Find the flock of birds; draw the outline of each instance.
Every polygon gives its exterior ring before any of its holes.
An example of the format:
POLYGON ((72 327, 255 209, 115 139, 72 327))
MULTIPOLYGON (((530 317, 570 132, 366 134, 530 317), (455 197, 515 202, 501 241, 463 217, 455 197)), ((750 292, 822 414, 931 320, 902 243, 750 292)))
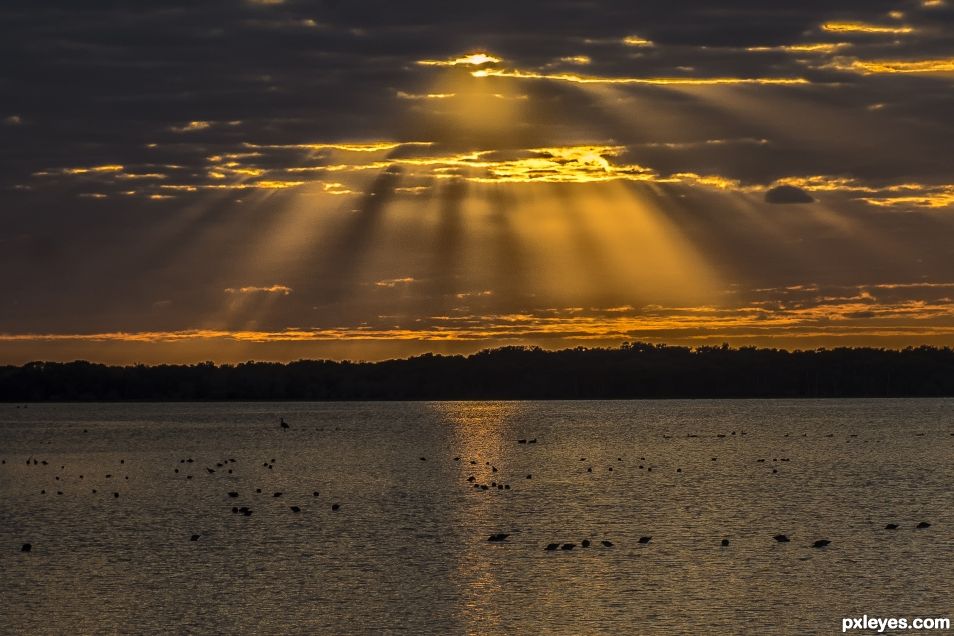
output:
MULTIPOLYGON (((471 475, 466 479, 476 490, 511 490, 511 484, 499 483, 495 479, 489 483, 477 483, 477 476, 471 475)), ((212 475, 222 470, 227 474, 232 474, 233 470, 230 466, 236 463, 237 459, 227 458, 205 468, 206 473, 212 475)), ((571 551, 577 547, 577 543, 567 542, 552 542, 543 547, 546 552, 571 551)), ((231 513, 248 517, 253 514, 253 510, 249 505, 231 507, 231 513)), ((486 540, 492 543, 504 543, 511 535, 507 533, 493 533, 486 540)), ((821 538, 809 544, 813 548, 825 548, 832 543, 829 539, 821 538)), ((47 466, 50 462, 30 457, 25 461, 28 466, 47 466)), ((186 471, 195 461, 192 457, 179 459, 179 463, 186 471)), ((779 543, 788 543, 792 540, 786 534, 777 534, 772 538, 779 543)), ((262 467, 273 471, 276 462, 275 457, 262 463, 262 467)), ((280 418, 279 427, 282 431, 289 431, 292 427, 284 418, 280 418)), ((918 530, 923 530, 931 527, 931 523, 922 520, 913 527, 918 530)), ((524 438, 516 440, 518 444, 537 444, 537 438, 524 438)), ((637 544, 646 545, 652 541, 653 536, 642 536, 637 539, 637 544)), ((27 553, 32 551, 34 544, 27 542, 21 545, 21 552, 27 553)), ((614 548, 614 543, 607 539, 602 539, 599 544, 604 548, 614 548)), ((578 545, 583 548, 590 548, 593 544, 590 539, 582 539, 578 545)), ((188 480, 193 479, 193 475, 184 473, 176 466, 173 473, 184 476, 188 480)), ((895 523, 889 523, 884 526, 884 530, 898 530, 901 526, 895 523)), ((490 468, 491 475, 498 473, 499 469, 490 462, 485 462, 485 466, 490 468)), ((202 537, 202 533, 192 533, 188 539, 192 542, 199 541, 202 537)), ((240 492, 230 491, 225 494, 231 499, 240 499, 240 492)), ((302 512, 299 505, 288 505, 289 510, 295 514, 302 512)), ((281 491, 275 491, 271 494, 273 499, 281 498, 285 494, 281 491)), ((338 511, 341 507, 340 503, 334 501, 331 505, 331 511, 338 511)), ((731 544, 729 538, 723 538, 719 544, 723 547, 727 547, 731 544)), ((639 464, 639 469, 651 472, 653 467, 639 464)), ((774 462, 788 462, 789 458, 773 458, 774 462)), ((113 479, 112 473, 105 473, 105 479, 113 479)), ((120 495, 119 491, 113 491, 113 497, 118 499, 120 495)), ((315 498, 319 497, 320 493, 316 490, 311 494, 315 498)), ((757 463, 766 463, 766 458, 758 458, 757 463)), ((478 465, 478 460, 470 460, 470 464, 474 466, 478 465)), ((262 488, 256 488, 255 494, 263 494, 262 488)), ((688 438, 699 437, 695 434, 686 434, 688 438)), ((78 480, 84 480, 84 474, 78 474, 78 480)), ((728 435, 720 433, 717 438, 724 438, 728 435)), ((462 459, 458 456, 453 458, 456 463, 462 459)), ((672 435, 662 435, 666 439, 672 439, 672 435)), ((60 482, 60 476, 55 474, 54 479, 60 482)), ((532 474, 527 474, 525 479, 532 479, 532 474)), ((57 495, 63 495, 63 490, 57 490, 57 495)), ((420 461, 427 461, 427 457, 421 456, 420 461)), ((95 495, 98 489, 94 488, 90 491, 95 495)), ((739 435, 746 436, 746 431, 741 431, 739 435)), ((640 461, 646 462, 646 457, 640 457, 640 461)), ((0 463, 6 464, 6 459, 1 459, 0 463)), ((42 489, 40 494, 46 494, 46 489, 42 489)), ((579 460, 584 463, 587 459, 583 457, 579 460)), ((592 473, 592 465, 586 471, 592 473)), ((682 469, 677 467, 676 472, 681 473, 682 469)), ((730 435, 735 436, 737 431, 732 431, 730 435)), ((61 464, 61 470, 65 470, 66 466, 61 464)), ((125 464, 125 460, 120 460, 120 465, 125 464)), ((771 473, 777 473, 778 469, 773 469, 771 473)), ((614 471, 611 465, 607 471, 614 471)), ((618 457, 617 461, 622 462, 622 457, 618 457)), ((833 433, 825 436, 833 438, 833 433)), ((849 438, 858 436, 852 433, 849 438)), ((129 480, 129 476, 125 475, 125 480, 129 480)), ((718 461, 715 456, 711 461, 718 461)))

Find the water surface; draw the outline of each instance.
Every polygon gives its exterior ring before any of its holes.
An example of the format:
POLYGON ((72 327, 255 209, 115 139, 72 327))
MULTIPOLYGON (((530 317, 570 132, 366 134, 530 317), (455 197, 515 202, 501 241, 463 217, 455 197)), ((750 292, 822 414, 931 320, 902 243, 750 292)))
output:
POLYGON ((684 634, 827 634, 840 632, 842 616, 951 616, 954 596, 954 400, 865 400, 721 401, 164 404, 59 404, 0 407, 0 630, 4 633, 145 633, 684 634), (573 551, 544 551, 550 542, 576 542, 573 551), (511 535, 501 544, 486 541, 497 532, 511 535), (821 537, 833 542, 822 550, 809 545, 821 537), (252 508, 252 516, 232 513, 233 506, 252 508), (771 539, 780 532, 792 538, 786 545, 771 539))

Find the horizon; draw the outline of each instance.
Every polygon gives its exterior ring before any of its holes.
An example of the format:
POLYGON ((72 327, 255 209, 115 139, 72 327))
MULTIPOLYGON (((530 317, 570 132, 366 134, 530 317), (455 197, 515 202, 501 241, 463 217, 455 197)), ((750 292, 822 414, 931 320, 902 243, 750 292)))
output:
POLYGON ((848 346, 805 348, 790 348, 749 345, 734 347, 724 343, 692 346, 663 343, 635 342, 623 342, 619 346, 591 347, 578 346, 574 347, 548 348, 531 345, 504 345, 457 353, 436 352, 428 351, 403 356, 374 359, 346 358, 303 358, 281 360, 251 359, 221 361, 213 359, 150 363, 139 361, 116 363, 80 358, 58 360, 54 359, 36 359, 18 363, 0 363, 4 367, 20 368, 37 364, 85 364, 118 367, 147 366, 178 366, 189 367, 211 365, 218 367, 263 364, 274 364, 289 365, 297 363, 327 362, 360 365, 410 361, 426 357, 466 358, 506 351, 517 351, 523 353, 540 352, 554 354, 583 351, 596 353, 623 351, 648 346, 657 349, 681 349, 696 354, 714 350, 733 352, 749 351, 794 354, 824 353, 842 350, 851 352, 866 351, 903 353, 907 351, 924 350, 940 352, 951 351, 954 347, 947 345, 939 346, 924 344, 893 347, 871 346, 848 346))
POLYGON ((302 0, 236 0, 194 5, 165 0, 127 9, 57 0, 39 10, 23 0, 0 7, 0 32, 17 65, 0 70, 0 364, 84 358, 113 364, 318 358, 380 360, 428 353, 463 354, 497 346, 614 346, 636 340, 680 346, 731 345, 787 348, 945 346, 954 345, 954 130, 951 126, 954 7, 943 0, 812 1, 768 11, 749 1, 669 3, 491 3, 439 9, 425 1, 360 5, 302 0))

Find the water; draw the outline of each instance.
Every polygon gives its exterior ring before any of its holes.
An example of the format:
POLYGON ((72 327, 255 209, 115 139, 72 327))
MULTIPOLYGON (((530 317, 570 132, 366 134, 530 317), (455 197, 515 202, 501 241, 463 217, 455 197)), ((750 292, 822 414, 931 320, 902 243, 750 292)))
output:
POLYGON ((736 401, 201 404, 0 405, 0 630, 4 633, 139 633, 686 634, 838 634, 843 616, 954 616, 954 400, 736 401), (466 480, 472 474, 478 484, 508 483, 510 490, 479 490, 466 480), (574 551, 545 552, 549 542, 576 542, 574 551), (486 541, 497 531, 511 534, 502 544, 486 541), (232 506, 250 506, 252 516, 231 513, 232 506), (809 547, 820 537, 833 541, 826 549, 809 547), (778 532, 792 537, 787 545, 771 539, 778 532), (291 423, 288 432, 278 428, 279 416, 291 423))

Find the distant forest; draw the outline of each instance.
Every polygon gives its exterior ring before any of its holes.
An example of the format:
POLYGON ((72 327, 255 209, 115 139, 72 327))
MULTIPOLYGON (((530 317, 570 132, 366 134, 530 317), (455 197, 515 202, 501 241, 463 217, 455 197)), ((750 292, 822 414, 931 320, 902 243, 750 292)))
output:
POLYGON ((509 347, 487 350, 467 356, 422 355, 406 359, 372 362, 305 360, 288 363, 248 362, 234 365, 222 364, 109 366, 82 361, 65 363, 34 362, 19 366, 0 366, 0 402, 64 401, 315 400, 564 399, 834 397, 954 396, 954 349, 922 346, 900 350, 864 348, 843 348, 802 351, 756 348, 702 347, 698 348, 628 343, 619 348, 580 348, 552 351, 528 347, 509 347))

